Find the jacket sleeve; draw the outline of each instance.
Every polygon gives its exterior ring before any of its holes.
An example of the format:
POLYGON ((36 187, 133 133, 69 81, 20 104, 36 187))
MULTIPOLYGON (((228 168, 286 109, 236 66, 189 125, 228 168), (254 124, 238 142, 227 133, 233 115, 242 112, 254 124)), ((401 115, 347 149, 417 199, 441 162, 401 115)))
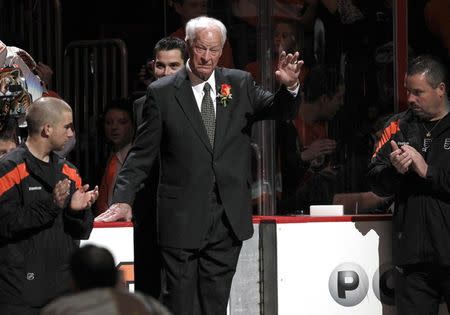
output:
POLYGON ((63 212, 63 217, 64 227, 65 231, 75 239, 88 239, 92 230, 93 226, 93 215, 91 209, 87 209, 80 211, 74 211, 70 209, 70 205, 71 199, 75 191, 82 186, 82 180, 76 167, 64 161, 62 172, 66 178, 70 179, 71 183, 70 190, 70 196, 66 200, 65 206, 63 212))
POLYGON ((91 209, 88 209, 80 211, 73 211, 68 208, 66 208, 64 212, 64 218, 65 230, 75 239, 88 239, 92 230, 93 226, 93 217, 91 209))
POLYGON ((266 120, 287 120, 294 119, 296 115, 300 101, 300 90, 297 94, 295 98, 292 93, 288 91, 286 87, 282 85, 275 94, 273 94, 263 89, 254 82, 250 73, 246 73, 245 82, 246 82, 248 95, 250 99, 254 110, 253 121, 266 120))
POLYGON ((131 206, 134 201, 136 193, 141 189, 141 185, 149 175, 153 164, 159 152, 162 130, 161 114, 158 105, 159 102, 152 86, 150 86, 147 92, 147 97, 142 109, 142 121, 138 128, 134 143, 117 177, 112 200, 112 204, 117 203, 126 203, 131 206))
POLYGON ((20 173, 17 169, 7 172, 1 164, 0 166, 0 239, 5 240, 14 239, 25 233, 35 229, 40 229, 46 227, 49 223, 53 222, 58 215, 60 210, 53 201, 51 194, 45 199, 32 202, 25 206, 22 205, 23 193, 20 189, 20 173))
POLYGON ((450 195, 450 168, 446 167, 429 165, 427 170, 426 179, 431 185, 431 190, 443 196, 447 196, 447 199, 450 195))
POLYGON ((402 141, 401 131, 397 130, 393 131, 391 122, 385 129, 369 166, 368 179, 374 193, 380 196, 389 196, 397 192, 401 182, 402 176, 392 165, 390 161, 389 156, 392 151, 390 143, 391 140, 402 141))

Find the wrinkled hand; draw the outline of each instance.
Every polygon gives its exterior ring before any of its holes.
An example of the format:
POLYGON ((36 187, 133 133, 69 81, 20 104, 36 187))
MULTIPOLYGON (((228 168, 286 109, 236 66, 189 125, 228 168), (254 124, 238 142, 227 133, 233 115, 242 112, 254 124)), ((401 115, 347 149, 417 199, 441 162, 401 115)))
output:
POLYGON ((80 211, 91 207, 93 203, 97 200, 98 196, 98 186, 97 186, 92 190, 88 191, 90 185, 86 184, 81 187, 74 192, 71 199, 70 208, 75 211, 80 211))
POLYGON ((327 155, 332 153, 335 151, 336 147, 336 142, 335 140, 327 139, 321 139, 313 142, 308 148, 301 152, 301 159, 306 162, 311 161, 323 155, 327 155))
POLYGON ((411 166, 412 168, 420 177, 425 178, 427 173, 428 167, 428 165, 421 154, 414 148, 409 145, 404 144, 401 148, 402 151, 406 153, 410 156, 412 161, 411 166))
POLYGON ((53 70, 47 65, 41 62, 38 62, 38 63, 36 66, 35 70, 37 74, 41 79, 43 81, 44 81, 47 86, 51 86, 53 74, 53 70))
POLYGON ((53 198, 54 202, 58 207, 62 209, 64 207, 66 200, 70 193, 70 181, 69 179, 66 179, 58 181, 53 190, 53 198))
POLYGON ((294 54, 287 54, 284 50, 280 55, 277 69, 275 72, 276 78, 279 83, 286 85, 287 88, 293 90, 298 86, 299 82, 298 78, 299 78, 301 68, 303 64, 303 60, 298 60, 299 56, 299 51, 294 54))
POLYGON ((95 221, 105 222, 124 221, 131 221, 132 215, 132 210, 131 206, 125 203, 116 203, 112 205, 106 211, 95 218, 95 221))
POLYGON ((403 145, 400 149, 395 141, 391 141, 390 143, 391 145, 392 151, 389 156, 390 161, 392 165, 400 174, 404 174, 408 171, 410 166, 412 163, 412 159, 409 152, 403 151, 403 145))

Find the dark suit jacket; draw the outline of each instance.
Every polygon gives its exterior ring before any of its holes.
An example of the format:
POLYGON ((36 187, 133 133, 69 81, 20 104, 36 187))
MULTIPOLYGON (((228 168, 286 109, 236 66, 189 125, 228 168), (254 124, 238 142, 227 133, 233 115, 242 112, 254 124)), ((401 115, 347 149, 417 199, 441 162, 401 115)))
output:
POLYGON ((199 248, 209 224, 210 196, 215 178, 220 196, 227 216, 234 232, 238 239, 243 240, 250 238, 252 234, 250 182, 251 178, 251 157, 250 136, 242 130, 248 125, 248 119, 288 119, 294 117, 296 111, 295 100, 284 86, 274 96, 255 85, 250 74, 239 70, 217 68, 215 72, 217 87, 224 83, 231 85, 232 100, 225 107, 217 101, 215 146, 212 150, 195 98, 186 69, 181 70, 174 75, 162 78, 152 83, 148 89, 146 102, 143 109, 143 121, 138 130, 135 142, 117 178, 113 203, 122 202, 132 204, 137 190, 149 173, 153 162, 160 151, 161 170, 157 201, 159 242, 161 246, 184 248, 199 248))

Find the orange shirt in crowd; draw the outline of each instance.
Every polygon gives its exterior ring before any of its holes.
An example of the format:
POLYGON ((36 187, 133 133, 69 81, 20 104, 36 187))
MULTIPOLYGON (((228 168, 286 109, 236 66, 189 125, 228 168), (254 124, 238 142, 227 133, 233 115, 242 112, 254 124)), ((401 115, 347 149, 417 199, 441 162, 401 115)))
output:
POLYGON ((301 115, 298 115, 294 122, 295 127, 296 127, 300 143, 304 146, 308 146, 312 143, 317 140, 328 138, 328 122, 318 122, 310 123, 306 122, 302 119, 301 115))

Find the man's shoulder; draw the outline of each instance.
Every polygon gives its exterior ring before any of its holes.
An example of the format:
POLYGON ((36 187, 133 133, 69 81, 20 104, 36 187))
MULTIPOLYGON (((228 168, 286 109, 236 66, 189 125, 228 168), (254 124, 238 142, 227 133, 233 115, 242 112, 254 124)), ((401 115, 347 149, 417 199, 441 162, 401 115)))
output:
POLYGON ((10 171, 14 168, 21 164, 25 163, 25 156, 27 152, 26 148, 24 146, 20 146, 8 153, 0 159, 0 163, 2 172, 6 172, 10 171))
MULTIPOLYGON (((162 77, 157 80, 153 82, 149 85, 148 90, 159 91, 157 90, 162 90, 171 89, 178 85, 177 82, 178 82, 183 79, 182 74, 181 74, 177 72, 175 74, 162 77)), ((182 71, 181 69, 179 72, 182 71)))
POLYGON ((144 104, 146 99, 146 95, 145 95, 141 97, 135 100, 134 99, 133 105, 133 109, 134 109, 139 106, 143 106, 141 105, 144 104))
POLYGON ((251 77, 251 75, 249 72, 237 69, 234 69, 226 68, 219 67, 215 70, 217 71, 226 77, 237 77, 241 78, 246 77, 251 77))

